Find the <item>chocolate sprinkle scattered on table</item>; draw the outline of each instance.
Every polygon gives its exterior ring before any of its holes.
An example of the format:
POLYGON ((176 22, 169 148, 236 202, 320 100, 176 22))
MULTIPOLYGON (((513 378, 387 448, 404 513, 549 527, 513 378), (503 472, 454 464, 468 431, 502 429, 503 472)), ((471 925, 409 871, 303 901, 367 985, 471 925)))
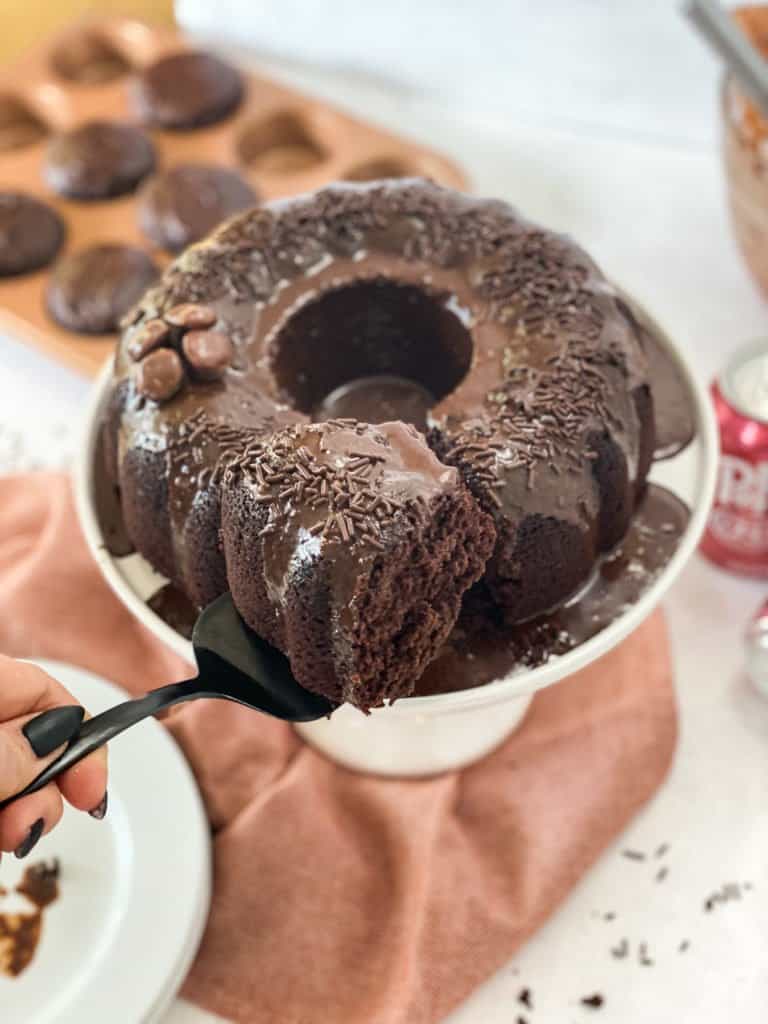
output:
POLYGON ((622 939, 619 945, 611 948, 611 955, 617 959, 622 959, 626 958, 629 952, 629 943, 626 937, 622 939))
POLYGON ((522 989, 518 995, 518 1002, 523 1005, 528 1009, 533 1009, 533 997, 530 988, 527 987, 522 989))
POLYGON ((669 848, 669 843, 662 843, 656 850, 654 854, 656 858, 660 858, 664 856, 668 852, 669 848))
POLYGON ((682 953, 687 951, 690 947, 690 940, 683 940, 680 944, 678 948, 678 952, 682 953))
POLYGON ((704 908, 705 912, 710 912, 719 904, 741 900, 743 891, 748 891, 748 887, 751 888, 751 883, 742 884, 731 882, 722 884, 720 889, 712 893, 704 902, 704 908))
POLYGON ((628 859, 636 861, 645 861, 646 857, 645 853, 636 850, 630 849, 626 849, 622 851, 622 856, 628 859))
POLYGON ((649 955, 648 950, 648 946, 646 942, 642 942, 639 946, 638 953, 638 961, 641 966, 651 966, 654 964, 654 960, 649 955))
POLYGON ((656 882, 661 882, 665 880, 669 872, 666 866, 659 869, 655 876, 656 882))

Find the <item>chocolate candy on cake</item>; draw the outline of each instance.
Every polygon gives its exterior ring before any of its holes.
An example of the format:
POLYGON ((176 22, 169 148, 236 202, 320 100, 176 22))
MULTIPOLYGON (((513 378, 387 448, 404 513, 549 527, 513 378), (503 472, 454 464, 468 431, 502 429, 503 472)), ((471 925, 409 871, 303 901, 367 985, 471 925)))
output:
POLYGON ((102 244, 66 255, 53 269, 45 295, 46 308, 55 321, 71 331, 96 334, 109 332, 116 329, 121 320, 158 276, 158 269, 148 255, 142 249, 116 244, 102 244))
POLYGON ((147 67, 138 78, 135 96, 138 109, 143 119, 149 124, 168 129, 181 130, 203 126, 223 119, 237 107, 243 95, 243 83, 240 75, 236 69, 213 54, 195 51, 178 53, 162 58, 147 67))
MULTIPOLYGON (((301 629, 268 586, 259 559, 295 543, 296 505, 282 517, 273 511, 290 497, 261 492, 256 464, 268 455, 273 434, 291 450, 290 427, 327 417, 352 394, 371 410, 406 398, 396 416, 419 419, 437 466, 453 468, 474 499, 476 522, 493 520, 494 550, 484 556, 483 584, 490 600, 509 623, 520 622, 561 605, 588 580, 599 558, 623 538, 644 488, 654 446, 653 402, 643 338, 625 304, 590 258, 571 240, 532 224, 503 202, 475 198, 423 181, 403 180, 336 186, 246 212, 182 255, 144 299, 116 354, 114 395, 106 431, 131 537, 138 551, 200 606, 230 586, 241 613, 289 651, 299 651, 301 629), (193 341, 177 341, 188 372, 183 388, 167 402, 136 402, 133 352, 147 344, 147 325, 159 320, 224 335, 231 345, 231 361, 215 384, 194 371, 193 341), (237 548, 235 498, 268 533, 237 548), (253 448, 257 435, 260 455, 242 463, 236 492, 221 493, 228 471, 253 448), (187 312, 190 305, 207 310, 202 324, 187 312), (383 380, 379 403, 371 381, 383 380), (227 562, 217 543, 223 528, 227 562)), ((333 637, 340 621, 352 636, 342 601, 329 588, 326 561, 305 559, 301 548, 305 608, 319 621, 305 630, 333 637)), ((446 620, 437 595, 425 588, 419 622, 401 656, 412 666, 433 656, 427 618, 441 634, 446 620)), ((381 543, 387 552, 397 530, 415 563, 441 534, 435 523, 414 527, 395 514, 381 543)), ((342 510, 327 531, 349 559, 369 557, 342 510)), ((409 692, 394 656, 375 668, 379 696, 409 692)), ((374 691, 352 680, 356 654, 346 664, 348 697, 363 706, 375 702, 374 691)), ((322 686, 336 685, 345 673, 328 653, 322 686)), ((457 560, 467 556, 464 514, 456 512, 457 560)), ((404 574, 400 580, 406 605, 410 587, 404 574)), ((447 598, 462 589, 448 583, 447 598)))
POLYGON ((158 174, 149 180, 142 190, 138 214, 141 228, 156 244, 172 252, 177 252, 204 237, 224 220, 236 213, 253 206, 258 200, 256 193, 237 172, 218 166, 192 163, 178 165, 158 174))
POLYGON ((65 226, 57 212, 41 201, 20 192, 0 192, 0 278, 31 272, 47 265, 56 257, 65 237, 65 226))
POLYGON ((222 332, 207 330, 191 330, 183 336, 182 350, 194 376, 201 380, 210 381, 219 379, 232 362, 234 350, 231 340, 222 332))
POLYGON ((132 191, 153 170, 155 163, 155 152, 153 144, 144 132, 130 124, 102 121, 93 121, 51 139, 47 151, 44 172, 46 180, 53 190, 67 197, 84 200, 93 200, 118 196, 132 191))
POLYGON ((224 478, 221 524, 228 579, 235 604, 248 625, 288 655, 294 675, 303 686, 336 702, 347 701, 365 709, 408 694, 455 624, 464 591, 479 578, 496 537, 491 518, 479 510, 457 472, 441 464, 415 429, 398 422, 373 427, 347 419, 289 427, 262 443, 251 444, 229 467, 224 478))
POLYGON ((180 357, 174 350, 167 348, 159 348, 140 360, 134 375, 138 393, 156 402, 167 401, 180 389, 184 378, 184 371, 180 357))
POLYGON ((134 333, 129 348, 130 357, 138 361, 152 351, 170 340, 172 333, 172 326, 164 320, 154 319, 143 323, 140 329, 134 333))

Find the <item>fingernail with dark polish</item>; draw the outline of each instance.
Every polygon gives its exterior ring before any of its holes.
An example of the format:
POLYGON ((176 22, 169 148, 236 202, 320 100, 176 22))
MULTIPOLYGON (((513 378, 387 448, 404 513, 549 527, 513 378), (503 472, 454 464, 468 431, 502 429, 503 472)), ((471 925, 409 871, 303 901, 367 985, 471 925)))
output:
POLYGON ((91 817, 97 820, 102 820, 106 815, 108 807, 108 793, 106 790, 103 797, 97 806, 88 812, 91 817))
POLYGON ((44 818, 39 818, 31 827, 26 837, 17 847, 14 852, 17 859, 22 859, 28 855, 35 846, 43 834, 44 828, 44 818))
POLYGON ((25 724, 22 731, 37 757, 45 757, 61 746, 69 742, 79 731, 85 713, 82 707, 73 705, 56 708, 42 713, 25 724))

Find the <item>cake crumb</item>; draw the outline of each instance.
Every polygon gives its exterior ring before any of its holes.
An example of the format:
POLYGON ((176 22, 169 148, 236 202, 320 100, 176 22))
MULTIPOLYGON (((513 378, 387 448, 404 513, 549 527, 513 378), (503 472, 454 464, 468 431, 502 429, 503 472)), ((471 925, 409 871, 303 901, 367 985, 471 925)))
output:
MULTIPOLYGON (((24 897, 35 907, 31 913, 0 913, 0 974, 13 978, 21 974, 33 960, 40 940, 44 910, 60 896, 58 883, 60 868, 58 858, 51 861, 43 861, 29 866, 14 891, 24 897)), ((7 896, 10 892, 3 886, 0 895, 7 896)))
POLYGON ((584 1006, 593 1009, 598 1009, 602 1007, 605 1001, 603 996, 598 993, 593 994, 593 995, 581 998, 580 1003, 584 1006))

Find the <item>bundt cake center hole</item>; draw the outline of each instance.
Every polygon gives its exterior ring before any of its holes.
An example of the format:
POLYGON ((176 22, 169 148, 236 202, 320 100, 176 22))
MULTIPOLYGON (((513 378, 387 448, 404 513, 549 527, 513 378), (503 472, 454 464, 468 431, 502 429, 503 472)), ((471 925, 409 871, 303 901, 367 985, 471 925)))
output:
POLYGON ((472 338, 462 319, 467 319, 453 296, 431 293, 416 286, 380 279, 358 282, 330 290, 301 308, 284 325, 275 339, 272 360, 279 391, 294 407, 318 420, 347 416, 375 423, 399 418, 424 430, 428 410, 457 387, 468 371, 472 360, 472 338))

